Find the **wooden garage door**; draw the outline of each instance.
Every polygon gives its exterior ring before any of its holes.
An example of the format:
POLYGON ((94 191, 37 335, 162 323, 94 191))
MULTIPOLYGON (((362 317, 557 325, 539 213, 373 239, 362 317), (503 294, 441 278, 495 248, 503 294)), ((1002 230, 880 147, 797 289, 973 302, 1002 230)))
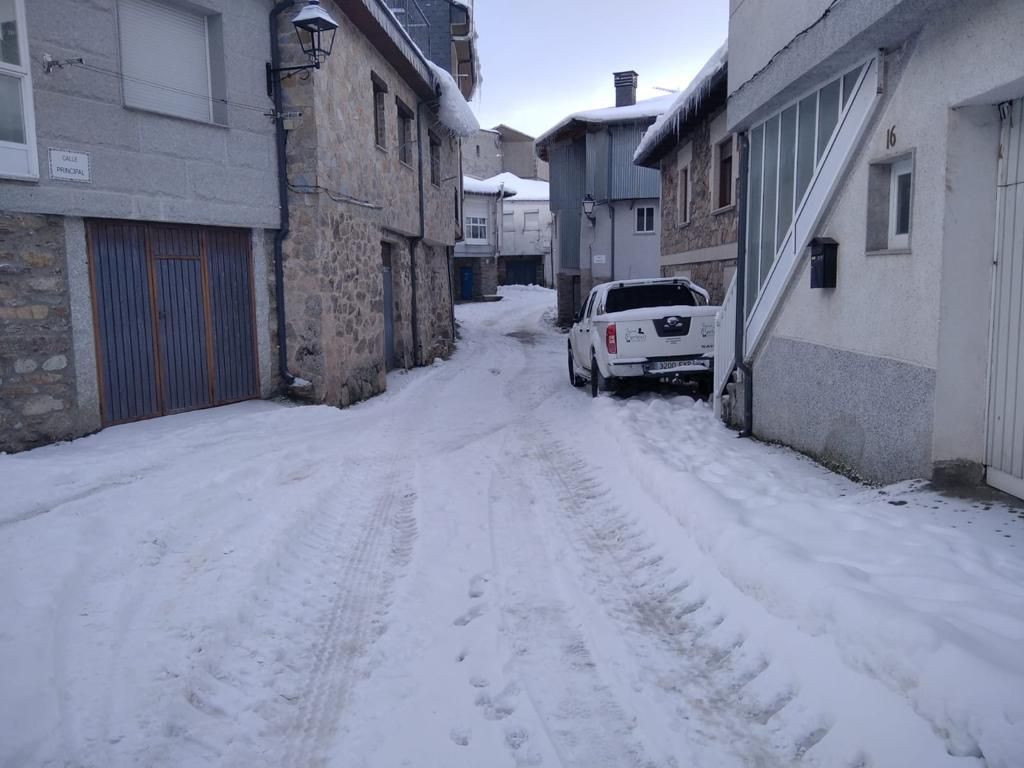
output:
POLYGON ((994 290, 991 356, 989 380, 989 406, 987 460, 987 479, 991 485, 1024 498, 1024 99, 1002 106, 1003 127, 998 197, 999 202, 994 290))
POLYGON ((103 423, 109 425, 258 397, 258 385, 251 256, 248 231, 145 224, 130 222, 92 221, 87 224, 103 423))

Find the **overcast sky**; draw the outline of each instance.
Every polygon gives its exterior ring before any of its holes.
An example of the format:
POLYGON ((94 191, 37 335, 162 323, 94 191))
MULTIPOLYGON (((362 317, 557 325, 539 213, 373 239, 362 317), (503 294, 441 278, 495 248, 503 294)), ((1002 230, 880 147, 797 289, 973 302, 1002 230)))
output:
POLYGON ((683 89, 727 37, 729 0, 499 0, 474 0, 483 83, 472 105, 483 128, 503 123, 537 137, 572 112, 615 105, 612 72, 633 69, 639 73, 639 100, 664 94, 654 87, 683 89))

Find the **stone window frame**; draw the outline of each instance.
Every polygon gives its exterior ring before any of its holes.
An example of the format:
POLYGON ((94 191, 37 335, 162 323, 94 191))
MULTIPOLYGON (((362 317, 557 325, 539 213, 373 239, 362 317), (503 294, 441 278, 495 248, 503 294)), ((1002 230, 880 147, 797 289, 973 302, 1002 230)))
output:
POLYGON ((398 154, 400 162, 410 170, 413 166, 413 148, 415 144, 415 113, 401 98, 396 96, 396 104, 398 135, 398 154))
POLYGON ((371 71, 371 80, 373 91, 373 134, 375 146, 382 151, 387 151, 386 114, 386 95, 389 91, 388 85, 379 75, 371 71))
POLYGON ((634 234, 645 235, 652 235, 657 233, 655 206, 638 206, 635 208, 634 225, 634 234), (644 213, 646 210, 649 214, 644 213))
POLYGON ((18 63, 0 61, 0 76, 17 81, 17 91, 21 101, 21 126, 24 136, 24 142, 0 142, 0 178, 28 180, 39 180, 39 168, 30 53, 29 49, 25 8, 25 0, 14 0, 14 17, 17 48, 16 52, 18 63), (25 170, 19 172, 19 167, 25 170))
POLYGON ((916 152, 913 150, 896 155, 869 162, 868 193, 865 251, 868 255, 883 254, 910 254, 912 249, 913 219, 916 167, 916 152), (909 177, 905 200, 906 204, 906 232, 897 232, 897 220, 899 204, 900 179, 909 177))

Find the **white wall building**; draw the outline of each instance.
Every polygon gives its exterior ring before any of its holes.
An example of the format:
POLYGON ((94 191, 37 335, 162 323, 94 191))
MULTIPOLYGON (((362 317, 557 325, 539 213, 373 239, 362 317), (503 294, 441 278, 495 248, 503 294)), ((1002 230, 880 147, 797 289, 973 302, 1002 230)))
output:
MULTIPOLYGON (((1024 496, 1024 339, 1021 306, 1024 293, 1024 191, 1020 191, 1024 162, 1024 60, 1017 54, 1024 29, 1024 4, 1016 0, 881 0, 869 3, 832 3, 827 0, 731 0, 728 126, 739 133, 747 197, 740 237, 739 299, 744 340, 738 356, 746 365, 740 400, 753 411, 747 427, 760 437, 784 442, 879 482, 922 476, 948 481, 979 481, 985 472, 989 483, 1024 496), (811 242, 826 237, 838 243, 834 287, 812 288, 811 242)), ((734 356, 730 336, 719 334, 720 363, 734 356)))
POLYGON ((523 179, 511 173, 503 173, 487 181, 504 184, 506 188, 516 192, 501 202, 501 224, 498 254, 498 281, 499 285, 518 284, 553 285, 552 244, 552 216, 549 206, 549 183, 534 179, 523 179))

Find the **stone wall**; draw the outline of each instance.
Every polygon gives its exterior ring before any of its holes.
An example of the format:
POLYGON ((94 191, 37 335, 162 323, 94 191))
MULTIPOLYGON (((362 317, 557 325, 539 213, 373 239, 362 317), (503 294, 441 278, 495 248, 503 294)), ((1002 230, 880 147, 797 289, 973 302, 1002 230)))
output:
MULTIPOLYGON (((385 390, 384 295, 382 244, 389 243, 391 255, 396 363, 407 368, 452 352, 451 312, 447 252, 458 232, 459 141, 435 118, 425 84, 408 83, 385 56, 348 19, 338 5, 328 2, 329 11, 342 21, 332 55, 311 81, 288 80, 285 89, 288 108, 303 112, 302 120, 288 135, 288 173, 291 186, 291 233, 284 246, 288 360, 291 373, 312 382, 311 400, 344 407, 385 390), (399 157, 398 102, 414 111, 418 139, 407 164, 399 157), (386 83, 384 146, 378 146, 374 132, 374 82, 386 83), (440 185, 431 183, 430 137, 440 141, 440 185), (413 348, 413 269, 410 243, 415 243, 417 337, 419 349, 413 348), (421 221, 420 189, 424 195, 421 221)), ((299 62, 292 26, 283 19, 280 36, 293 63, 299 62)))
POLYGON ((0 213, 0 451, 15 451, 81 435, 97 426, 84 424, 78 410, 63 217, 0 213))
MULTIPOLYGON (((713 211, 715 200, 711 189, 712 177, 713 147, 710 136, 711 124, 720 113, 715 113, 700 122, 679 145, 683 146, 688 139, 691 145, 690 174, 690 220, 686 223, 682 223, 679 208, 679 152, 673 151, 662 160, 661 173, 662 180, 661 241, 662 263, 679 261, 678 256, 684 253, 734 243, 737 239, 738 218, 735 206, 719 211, 713 211)), ((734 155, 734 163, 739 161, 734 155)))

